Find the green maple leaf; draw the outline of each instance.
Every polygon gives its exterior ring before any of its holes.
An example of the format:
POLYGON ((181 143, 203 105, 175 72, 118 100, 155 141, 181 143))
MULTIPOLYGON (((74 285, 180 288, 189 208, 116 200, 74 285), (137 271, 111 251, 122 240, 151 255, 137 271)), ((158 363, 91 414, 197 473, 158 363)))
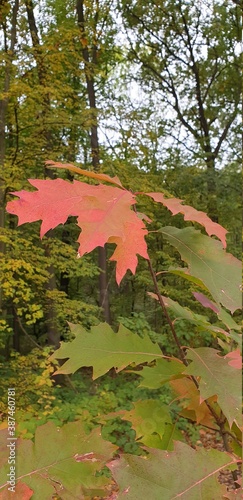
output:
POLYGON ((223 498, 224 489, 217 480, 218 472, 225 467, 236 467, 236 460, 228 454, 213 450, 200 449, 196 450, 181 442, 176 442, 174 452, 151 449, 147 449, 150 453, 148 457, 139 457, 130 455, 126 455, 117 460, 110 463, 109 467, 120 489, 117 500, 139 500, 143 499, 164 500, 172 500, 179 499, 184 500, 215 499, 223 498))
POLYGON ((75 339, 67 343, 62 343, 60 348, 54 352, 51 359, 68 359, 56 373, 73 373, 80 368, 84 366, 93 366, 93 380, 108 372, 113 366, 118 372, 132 363, 138 364, 158 358, 163 357, 159 345, 152 343, 148 336, 140 337, 120 324, 119 330, 116 334, 108 324, 103 323, 93 327, 87 332, 81 325, 70 325, 73 334, 75 334, 75 339))
MULTIPOLYGON (((40 498, 44 500, 50 500, 53 494, 58 492, 63 500, 78 499, 83 498, 84 492, 89 491, 96 493, 96 491, 102 492, 103 487, 107 484, 107 479, 103 477, 96 477, 96 472, 100 470, 112 456, 117 447, 102 439, 100 427, 95 429, 89 434, 85 433, 83 422, 78 421, 69 423, 58 429, 51 421, 37 428, 34 441, 19 438, 16 443, 16 486, 26 484, 34 493, 34 498, 40 498)), ((9 470, 6 452, 9 453, 6 446, 7 441, 5 437, 0 453, 0 461, 2 465, 0 476, 0 494, 3 498, 8 487, 6 474, 9 470)), ((25 496, 16 496, 16 500, 22 500, 25 496)))
POLYGON ((163 227, 160 231, 179 252, 182 259, 188 263, 190 274, 201 280, 210 292, 212 296, 218 304, 222 304, 233 313, 236 309, 241 308, 241 262, 233 256, 225 252, 220 242, 202 234, 198 231, 191 227, 180 229, 173 227, 163 227))
POLYGON ((144 378, 140 383, 140 387, 147 387, 151 389, 158 389, 164 384, 176 378, 179 378, 184 370, 184 364, 179 360, 173 358, 169 360, 165 359, 160 359, 156 361, 156 365, 152 367, 145 366, 143 369, 136 373, 144 378))
POLYGON ((126 411, 122 417, 122 419, 132 421, 132 427, 136 432, 138 438, 142 438, 142 440, 146 445, 146 438, 152 434, 157 433, 161 438, 165 431, 166 423, 172 423, 170 415, 167 407, 160 401, 154 400, 150 400, 138 401, 133 403, 133 409, 126 411))

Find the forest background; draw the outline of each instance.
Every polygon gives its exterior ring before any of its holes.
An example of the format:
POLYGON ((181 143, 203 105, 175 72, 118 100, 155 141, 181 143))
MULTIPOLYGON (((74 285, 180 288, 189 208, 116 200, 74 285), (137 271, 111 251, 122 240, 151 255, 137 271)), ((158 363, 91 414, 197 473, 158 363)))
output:
MULTIPOLYGON (((67 322, 80 323, 87 329, 105 319, 116 330, 119 323, 142 335, 147 333, 153 341, 159 338, 167 355, 174 355, 175 348, 168 339, 168 325, 157 303, 147 294, 151 289, 151 278, 145 262, 141 258, 136 276, 128 272, 118 287, 115 280, 114 263, 106 260, 112 253, 112 244, 78 259, 76 242, 78 233, 75 217, 39 240, 40 222, 18 228, 16 217, 6 213, 5 207, 13 192, 28 188, 27 179, 56 178, 56 171, 45 168, 45 160, 75 164, 85 169, 118 176, 127 189, 138 191, 160 191, 183 200, 197 209, 205 212, 229 231, 227 238, 228 250, 239 259, 241 254, 241 153, 240 149, 241 105, 240 57, 241 15, 239 3, 233 1, 130 0, 126 1, 84 0, 71 1, 53 0, 1 0, 0 5, 0 272, 0 345, 3 401, 0 408, 4 420, 5 416, 7 387, 18 386, 18 418, 20 435, 32 438, 37 426, 51 419, 57 426, 74 419, 80 414, 90 422, 99 413, 129 407, 129 402, 146 394, 146 390, 137 389, 138 383, 131 382, 128 374, 118 377, 112 372, 101 381, 92 382, 89 369, 84 369, 74 376, 57 378, 59 385, 53 385, 52 373, 54 369, 48 358, 50 349, 71 338, 67 322)), ((150 251, 155 271, 165 270, 159 283, 161 293, 189 307, 193 304, 190 288, 180 277, 166 273, 171 266, 178 267, 181 263, 178 254, 155 233, 150 235, 150 251)), ((204 334, 203 342, 196 328, 181 319, 177 324, 177 332, 182 345, 213 345, 212 334, 204 334)), ((153 219, 153 230, 171 224, 171 217, 166 209, 143 198, 138 209, 153 219)), ((125 451, 136 452, 137 448, 131 428, 127 422, 122 422, 120 432, 107 425, 107 434, 125 451)), ((68 180, 78 178, 74 172, 62 170, 57 175, 68 180)), ((197 431, 186 424, 188 439, 198 440, 197 431)), ((178 228, 186 224, 180 214, 173 217, 178 228)), ((168 395, 165 389, 160 398, 166 402, 168 395)), ((200 314, 204 310, 198 302, 196 312, 200 314)), ((186 427, 182 417, 181 428, 186 427)))

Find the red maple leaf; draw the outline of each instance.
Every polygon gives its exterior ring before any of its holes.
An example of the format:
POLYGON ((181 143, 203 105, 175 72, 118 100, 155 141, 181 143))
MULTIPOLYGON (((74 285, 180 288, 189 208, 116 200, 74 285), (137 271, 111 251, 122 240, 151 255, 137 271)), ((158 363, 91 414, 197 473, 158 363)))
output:
POLYGON ((147 259, 147 246, 144 238, 147 233, 144 223, 130 207, 135 203, 135 196, 130 192, 120 188, 102 185, 90 185, 77 181, 71 183, 58 178, 54 180, 29 180, 30 184, 38 190, 33 192, 21 191, 12 193, 20 198, 7 204, 7 211, 18 216, 18 225, 28 222, 42 220, 40 234, 42 238, 47 231, 65 222, 69 216, 77 216, 77 222, 82 231, 78 239, 80 256, 90 252, 98 246, 103 246, 108 242, 118 245, 110 259, 117 261, 116 277, 118 285, 128 269, 135 273, 137 262, 137 254, 147 259))
POLYGON ((174 198, 165 198, 164 193, 143 193, 149 196, 155 201, 161 203, 171 211, 173 215, 180 213, 184 214, 184 219, 187 221, 193 221, 198 223, 204 226, 206 231, 209 236, 216 235, 222 242, 225 248, 226 246, 226 238, 227 230, 219 224, 212 221, 204 212, 196 210, 196 209, 190 206, 182 204, 180 199, 174 198))

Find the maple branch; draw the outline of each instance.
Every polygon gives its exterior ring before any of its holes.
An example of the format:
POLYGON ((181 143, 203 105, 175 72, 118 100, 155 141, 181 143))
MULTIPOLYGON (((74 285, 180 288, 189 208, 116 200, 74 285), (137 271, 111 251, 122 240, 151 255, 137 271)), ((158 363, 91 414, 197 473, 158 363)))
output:
MULTIPOLYGON (((238 439, 237 438, 234 434, 227 430, 225 430, 224 433, 231 437, 240 447, 242 445, 241 441, 238 439)), ((217 429, 209 426, 200 422, 200 425, 205 428, 218 433, 221 435, 221 433, 220 429, 217 429)), ((185 417, 184 415, 184 418, 190 422, 196 423, 194 422, 196 421, 192 421, 189 417, 185 417)))
MULTIPOLYGON (((157 280, 156 275, 153 269, 150 259, 147 259, 149 269, 154 285, 155 290, 161 307, 167 320, 171 330, 174 339, 179 351, 180 358, 185 366, 188 366, 188 362, 185 355, 182 345, 181 345, 176 332, 172 321, 169 315, 167 310, 162 296, 159 289, 157 280)), ((220 416, 217 413, 211 405, 206 399, 205 403, 219 428, 218 432, 219 432, 222 438, 223 443, 224 447, 227 452, 232 453, 232 449, 231 448, 228 440, 229 436, 238 442, 237 438, 232 434, 225 428, 226 419, 224 415, 220 416)), ((196 378, 191 374, 191 379, 199 391, 199 384, 196 378)), ((234 474, 233 476, 234 480, 235 480, 234 474)))
POLYGON ((176 332, 172 321, 169 315, 165 305, 164 301, 160 292, 159 289, 157 280, 156 275, 153 269, 150 259, 147 259, 149 269, 154 285, 156 293, 158 297, 159 302, 162 309, 170 327, 173 337, 177 346, 179 350, 179 354, 182 361, 185 366, 188 366, 188 362, 185 356, 185 354, 182 345, 181 345, 176 332))
MULTIPOLYGON (((179 356, 185 366, 188 366, 188 362, 185 356, 185 354, 176 332, 172 321, 169 315, 167 310, 162 296, 160 292, 155 272, 154 271, 152 265, 150 257, 149 259, 147 259, 149 269, 154 285, 155 290, 158 297, 159 302, 162 309, 170 327, 172 334, 172 335, 177 346, 179 351, 179 356)), ((133 205, 133 209, 135 213, 137 212, 136 207, 137 206, 133 205)))

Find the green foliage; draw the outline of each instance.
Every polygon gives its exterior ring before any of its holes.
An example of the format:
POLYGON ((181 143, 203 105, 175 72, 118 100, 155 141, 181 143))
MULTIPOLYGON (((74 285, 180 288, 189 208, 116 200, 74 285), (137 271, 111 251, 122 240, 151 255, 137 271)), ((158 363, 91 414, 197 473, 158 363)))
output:
POLYGON ((108 420, 103 426, 102 430, 102 434, 103 438, 118 446, 120 451, 124 453, 128 453, 136 455, 143 455, 144 451, 136 440, 136 432, 132 429, 132 425, 129 421, 124 422, 119 418, 114 418, 108 420))
POLYGON ((142 337, 147 336, 154 342, 158 342, 162 343, 162 341, 161 334, 159 334, 151 329, 151 326, 147 320, 144 313, 140 312, 133 312, 132 316, 130 318, 128 317, 123 317, 121 316, 117 318, 117 321, 122 324, 131 331, 132 331, 142 337))
MULTIPOLYGON (((33 438, 37 427, 51 420, 56 426, 61 426, 65 423, 81 418, 85 425, 88 432, 98 425, 102 424, 102 436, 118 446, 123 451, 127 453, 134 453, 139 454, 143 453, 140 445, 137 443, 135 430, 131 429, 131 423, 126 422, 115 416, 120 414, 121 410, 132 408, 132 402, 150 396, 147 390, 138 387, 139 381, 137 376, 126 374, 122 372, 113 378, 108 375, 103 377, 96 381, 92 382, 90 376, 83 370, 72 378, 73 387, 53 387, 46 401, 43 396, 39 400, 37 412, 31 411, 33 407, 31 393, 28 398, 29 406, 28 411, 25 411, 25 406, 19 414, 18 433, 22 437, 33 438)), ((152 396, 159 399, 162 405, 170 401, 170 391, 168 387, 164 389, 155 391, 152 396)))
MULTIPOLYGON (((38 340, 42 345, 46 340, 46 332, 48 324, 46 319, 51 308, 55 308, 56 327, 61 331, 63 336, 68 334, 67 321, 81 322, 88 327, 92 324, 96 324, 100 313, 98 306, 94 303, 89 303, 82 301, 83 295, 75 293, 75 298, 57 288, 53 290, 48 290, 49 270, 50 266, 59 271, 59 276, 64 275, 70 281, 97 277, 98 272, 97 267, 89 259, 77 260, 77 251, 70 245, 61 241, 52 239, 45 239, 42 245, 36 246, 36 234, 26 237, 20 232, 13 230, 4 230, 0 236, 0 240, 6 244, 6 253, 0 260, 0 284, 2 292, 2 307, 8 311, 7 317, 1 320, 0 330, 9 334, 13 333, 13 310, 15 319, 23 322, 29 335, 33 336, 33 325, 37 325, 38 340), (45 254, 45 245, 48 245, 51 254, 51 258, 45 254)), ((21 350, 26 350, 25 341, 18 331, 20 339, 21 350)))
POLYGON ((7 252, 0 261, 0 278, 3 297, 5 307, 12 305, 15 309, 17 317, 24 318, 27 325, 34 324, 43 317, 43 291, 48 278, 47 265, 43 250, 40 248, 38 253, 33 252, 34 241, 30 238, 27 240, 16 231, 10 230, 5 230, 0 237, 1 241, 5 243, 7 252))
POLYGON ((52 415, 56 397, 53 393, 53 382, 52 375, 55 369, 55 365, 49 361, 50 352, 50 348, 34 349, 27 355, 22 355, 16 352, 12 352, 8 364, 1 362, 1 400, 0 409, 4 419, 7 420, 8 396, 8 387, 16 387, 18 394, 16 404, 16 418, 19 425, 19 430, 21 435, 27 435, 27 437, 32 437, 37 425, 45 422, 47 417, 52 415), (25 421, 24 425, 20 423, 25 421))

